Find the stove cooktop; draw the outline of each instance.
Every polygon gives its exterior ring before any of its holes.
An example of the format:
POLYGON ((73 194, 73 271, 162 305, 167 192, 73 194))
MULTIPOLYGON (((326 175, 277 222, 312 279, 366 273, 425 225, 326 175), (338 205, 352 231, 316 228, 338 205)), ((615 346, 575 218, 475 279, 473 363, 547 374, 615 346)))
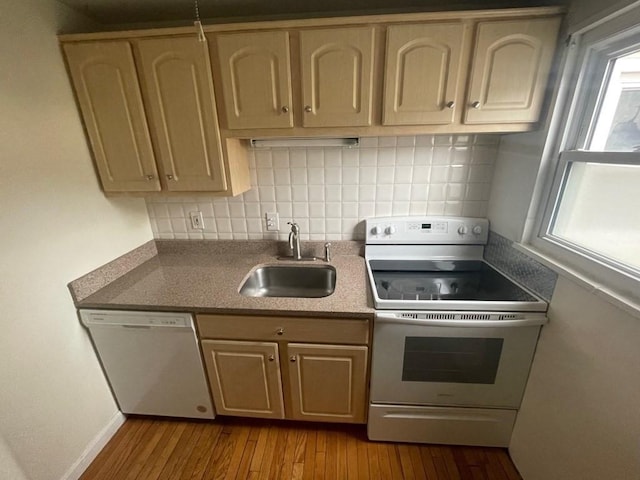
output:
POLYGON ((535 302, 539 300, 527 292, 483 261, 473 260, 443 261, 391 260, 370 260, 370 266, 378 298, 385 300, 398 300, 410 302, 423 300, 430 301, 448 301, 507 302, 535 302))
POLYGON ((546 302, 508 278, 484 261, 484 247, 488 241, 489 222, 485 219, 467 217, 403 216, 397 217, 378 217, 365 220, 366 236, 365 257, 376 310, 380 310, 508 312, 545 312, 548 306, 546 302))

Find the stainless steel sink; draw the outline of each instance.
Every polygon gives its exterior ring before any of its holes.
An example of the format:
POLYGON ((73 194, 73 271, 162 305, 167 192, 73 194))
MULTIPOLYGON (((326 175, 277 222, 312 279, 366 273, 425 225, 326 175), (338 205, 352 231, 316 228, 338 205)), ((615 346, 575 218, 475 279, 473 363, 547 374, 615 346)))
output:
POLYGON ((332 265, 266 265, 258 268, 251 273, 241 286, 239 293, 245 296, 260 297, 293 297, 316 298, 329 296, 335 291, 336 271, 332 265))

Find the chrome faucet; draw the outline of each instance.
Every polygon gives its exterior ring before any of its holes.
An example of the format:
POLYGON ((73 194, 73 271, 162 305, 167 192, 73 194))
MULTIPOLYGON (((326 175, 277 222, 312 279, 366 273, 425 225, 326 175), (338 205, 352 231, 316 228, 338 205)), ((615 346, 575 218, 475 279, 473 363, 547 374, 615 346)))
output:
POLYGON ((288 225, 291 225, 291 229, 288 240, 289 247, 292 252, 292 256, 286 257, 278 257, 279 260, 283 260, 312 261, 316 260, 316 257, 303 257, 301 253, 300 238, 300 228, 298 224, 294 222, 287 222, 288 225))
POLYGON ((303 260, 300 251, 300 240, 299 236, 300 234, 300 229, 298 224, 294 222, 287 222, 288 225, 291 225, 291 229, 288 240, 289 242, 289 247, 292 251, 292 255, 294 260, 303 260))

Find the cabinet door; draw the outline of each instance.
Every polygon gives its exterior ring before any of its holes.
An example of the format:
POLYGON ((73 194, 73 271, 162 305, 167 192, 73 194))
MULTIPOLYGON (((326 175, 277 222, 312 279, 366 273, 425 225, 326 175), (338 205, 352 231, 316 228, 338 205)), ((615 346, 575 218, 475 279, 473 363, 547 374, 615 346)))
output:
POLYGON ((221 81, 228 129, 259 128, 281 128, 294 126, 291 105, 291 87, 289 41, 289 32, 275 32, 247 33, 218 35, 216 40, 220 65, 221 81))
POLYGON ((425 25, 407 25, 389 26, 387 33, 387 47, 385 73, 384 108, 383 124, 388 125, 408 125, 446 124, 454 122, 454 110, 458 97, 458 90, 461 56, 464 43, 465 27, 461 24, 427 24, 425 25))
POLYGON ((284 418, 284 413, 280 370, 277 343, 207 340, 202 340, 202 347, 217 414, 252 417, 273 418, 284 418))
POLYGON ((538 19, 480 22, 477 27, 475 48, 473 57, 469 91, 465 113, 465 123, 523 123, 534 122, 538 120, 556 44, 560 17, 538 19))
POLYGON ((143 91, 153 130, 158 154, 166 180, 167 189, 171 191, 223 191, 227 188, 225 175, 207 44, 200 41, 194 35, 186 37, 156 38, 139 40, 137 44, 143 78, 143 91))
POLYGON ((127 41, 109 42, 68 43, 63 46, 69 69, 104 191, 111 192, 142 191, 159 191, 160 186, 131 47, 127 41))
POLYGON ((374 38, 374 29, 367 27, 309 30, 300 32, 300 47, 303 102, 303 127, 371 126, 374 38))
POLYGON ((292 419, 303 420, 360 423, 364 422, 367 403, 366 392, 367 346, 318 345, 290 343, 287 347, 287 353, 289 369, 291 408, 292 419))

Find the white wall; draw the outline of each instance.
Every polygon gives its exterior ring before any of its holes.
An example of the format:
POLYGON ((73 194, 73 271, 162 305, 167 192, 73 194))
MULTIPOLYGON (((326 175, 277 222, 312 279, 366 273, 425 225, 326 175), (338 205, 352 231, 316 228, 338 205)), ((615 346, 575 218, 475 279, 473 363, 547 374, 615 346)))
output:
POLYGON ((300 226, 303 240, 341 240, 364 239, 363 219, 375 216, 406 215, 447 215, 485 217, 499 137, 494 135, 479 135, 439 136, 424 135, 400 137, 362 138, 359 148, 285 148, 252 150, 250 156, 251 190, 234 198, 196 197, 152 197, 147 200, 155 238, 257 239, 278 237, 265 230, 264 213, 278 211, 281 221, 280 238, 286 239, 289 231, 286 222, 294 219, 300 226), (189 213, 193 211, 202 211, 204 218, 205 232, 190 229, 189 213))
MULTIPOLYGON (((530 378, 516 423, 510 446, 511 455, 524 480, 628 480, 640 478, 640 416, 638 406, 640 398, 640 379, 637 366, 640 362, 640 315, 633 317, 567 278, 559 277, 549 310, 550 323, 543 328, 530 378)), ((512 240, 520 242, 539 170, 546 132, 502 136, 489 202, 488 215, 494 230, 512 240)), ((569 30, 575 30, 580 23, 609 7, 598 0, 574 0, 570 8, 569 30)))
POLYGON ((491 222, 491 229, 503 236, 514 241, 520 241, 540 166, 541 154, 546 132, 539 131, 522 134, 505 135, 501 139, 494 168, 495 170, 488 205, 488 217, 491 222))
POLYGON ((640 376, 637 369, 640 364, 640 318, 633 317, 602 300, 569 280, 560 277, 549 311, 550 323, 543 328, 523 403, 518 416, 509 451, 524 480, 637 480, 640 476, 640 376))
POLYGON ((84 330, 80 327, 66 284, 73 279, 153 238, 142 199, 108 200, 100 192, 56 39, 57 29, 71 29, 80 19, 57 2, 38 0, 3 0, 0 4, 0 302, 2 309, 0 343, 0 478, 37 480, 61 478, 95 437, 113 417, 117 410, 84 330))

